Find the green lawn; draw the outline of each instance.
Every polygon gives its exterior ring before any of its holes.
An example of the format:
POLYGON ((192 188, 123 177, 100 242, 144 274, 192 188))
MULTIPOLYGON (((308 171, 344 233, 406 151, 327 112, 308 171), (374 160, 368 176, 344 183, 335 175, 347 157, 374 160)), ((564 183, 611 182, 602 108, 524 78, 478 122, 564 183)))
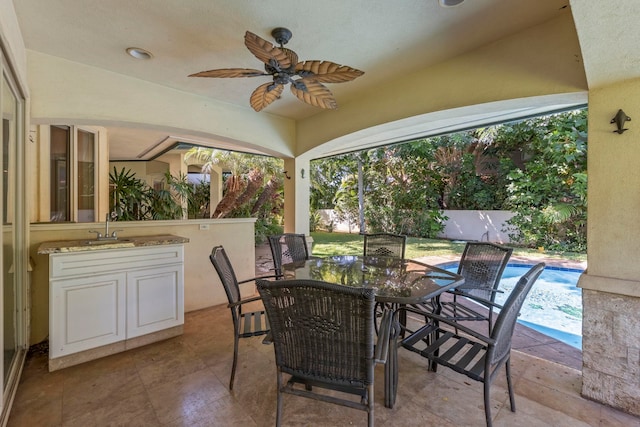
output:
MULTIPOLYGON (((311 232, 314 242, 313 251, 313 255, 318 256, 327 256, 340 254, 349 255, 357 255, 362 254, 363 248, 363 237, 358 234, 318 232, 311 232)), ((447 240, 408 237, 405 258, 416 258, 429 255, 461 255, 465 245, 465 242, 455 242, 447 240)), ((524 248, 508 245, 514 248, 513 256, 525 256, 529 258, 534 258, 542 256, 568 260, 582 261, 586 261, 586 254, 563 252, 556 252, 546 251, 542 253, 534 249, 524 248)))

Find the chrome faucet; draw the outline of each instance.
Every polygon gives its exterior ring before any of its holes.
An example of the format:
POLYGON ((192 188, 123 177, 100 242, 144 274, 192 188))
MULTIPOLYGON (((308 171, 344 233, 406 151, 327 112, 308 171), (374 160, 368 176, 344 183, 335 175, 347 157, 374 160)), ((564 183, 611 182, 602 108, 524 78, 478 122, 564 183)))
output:
POLYGON ((104 234, 99 231, 93 230, 89 230, 90 233, 96 233, 97 235, 97 240, 117 240, 117 236, 116 232, 121 231, 123 230, 115 230, 110 233, 112 234, 109 234, 109 222, 111 214, 107 212, 105 220, 105 229, 104 234))

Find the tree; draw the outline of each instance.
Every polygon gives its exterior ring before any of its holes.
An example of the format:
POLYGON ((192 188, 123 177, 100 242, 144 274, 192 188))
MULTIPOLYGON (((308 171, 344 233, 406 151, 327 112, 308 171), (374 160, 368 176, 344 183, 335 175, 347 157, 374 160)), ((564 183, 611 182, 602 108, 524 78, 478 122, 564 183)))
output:
POLYGON ((509 173, 507 208, 517 213, 509 222, 513 227, 509 238, 529 246, 559 250, 586 251, 586 237, 587 199, 586 194, 587 172, 587 110, 579 110, 551 116, 540 117, 517 123, 505 125, 499 130, 495 141, 498 152, 513 152, 514 148, 521 150, 522 155, 525 160, 524 164, 509 173))
POLYGON ((424 237, 434 237, 443 228, 441 210, 439 205, 442 183, 441 179, 435 167, 435 147, 423 140, 376 149, 369 151, 369 161, 365 169, 365 213, 368 224, 373 231, 393 232, 424 237))
POLYGON ((186 154, 185 159, 194 158, 203 163, 202 172, 209 173, 214 164, 220 166, 224 172, 223 177, 224 188, 222 200, 213 209, 212 218, 237 217, 256 217, 256 242, 263 242, 267 234, 275 234, 282 231, 282 212, 283 208, 282 189, 283 161, 272 157, 198 147, 192 149, 186 154))
POLYGON ((354 217, 358 196, 356 179, 358 156, 363 156, 364 206, 367 227, 375 231, 387 231, 427 237, 434 237, 442 229, 443 209, 512 210, 517 214, 510 222, 510 235, 513 240, 529 246, 544 246, 550 249, 582 251, 586 249, 586 118, 587 110, 579 110, 430 138, 312 162, 312 207, 328 207, 331 193, 337 210, 354 217))

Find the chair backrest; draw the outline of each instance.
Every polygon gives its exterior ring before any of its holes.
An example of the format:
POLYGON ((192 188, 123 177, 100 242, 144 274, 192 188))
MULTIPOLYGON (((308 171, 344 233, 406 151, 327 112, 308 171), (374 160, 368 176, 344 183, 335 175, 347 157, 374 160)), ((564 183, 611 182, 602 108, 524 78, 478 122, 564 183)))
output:
POLYGON ((229 259, 223 247, 221 246, 215 246, 212 251, 209 257, 219 276, 228 298, 229 303, 235 303, 239 301, 241 297, 237 278, 229 259))
POLYGON ((373 382, 374 374, 374 341, 375 337, 374 320, 375 293, 371 288, 353 288, 325 282, 310 280, 281 280, 277 281, 257 280, 256 284, 268 315, 275 352, 276 364, 282 371, 300 378, 325 382, 331 384, 352 387, 365 387, 373 382))
POLYGON ((493 364, 501 360, 510 352, 512 336, 517 318, 519 315, 523 304, 529 292, 537 279, 545 268, 545 263, 542 262, 535 265, 526 273, 521 277, 507 299, 500 312, 491 333, 491 337, 495 339, 495 343, 489 351, 487 355, 489 363, 493 364))
POLYGON ((298 261, 303 261, 309 259, 309 255, 306 238, 304 234, 286 233, 285 234, 270 236, 268 238, 271 250, 274 266, 277 272, 280 270, 282 265, 298 261))
POLYGON ((387 233, 376 233, 372 234, 364 234, 364 256, 382 256, 398 258, 404 260, 406 244, 406 236, 402 235, 387 233))
POLYGON ((458 288, 474 296, 492 301, 495 299, 495 292, 490 291, 497 289, 504 270, 514 249, 487 242, 468 242, 461 257, 458 269, 458 274, 462 275, 465 279, 465 283, 458 288))

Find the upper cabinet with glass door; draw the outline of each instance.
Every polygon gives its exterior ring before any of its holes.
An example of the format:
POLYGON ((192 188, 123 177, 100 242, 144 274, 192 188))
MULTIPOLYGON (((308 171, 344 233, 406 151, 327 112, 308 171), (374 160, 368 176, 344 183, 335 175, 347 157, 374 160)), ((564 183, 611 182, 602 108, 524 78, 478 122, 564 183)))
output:
POLYGON ((101 129, 75 126, 57 125, 42 125, 37 127, 38 153, 41 165, 38 169, 40 189, 40 194, 37 200, 37 222, 98 222, 106 210, 99 201, 108 202, 108 154, 105 134, 101 129))

